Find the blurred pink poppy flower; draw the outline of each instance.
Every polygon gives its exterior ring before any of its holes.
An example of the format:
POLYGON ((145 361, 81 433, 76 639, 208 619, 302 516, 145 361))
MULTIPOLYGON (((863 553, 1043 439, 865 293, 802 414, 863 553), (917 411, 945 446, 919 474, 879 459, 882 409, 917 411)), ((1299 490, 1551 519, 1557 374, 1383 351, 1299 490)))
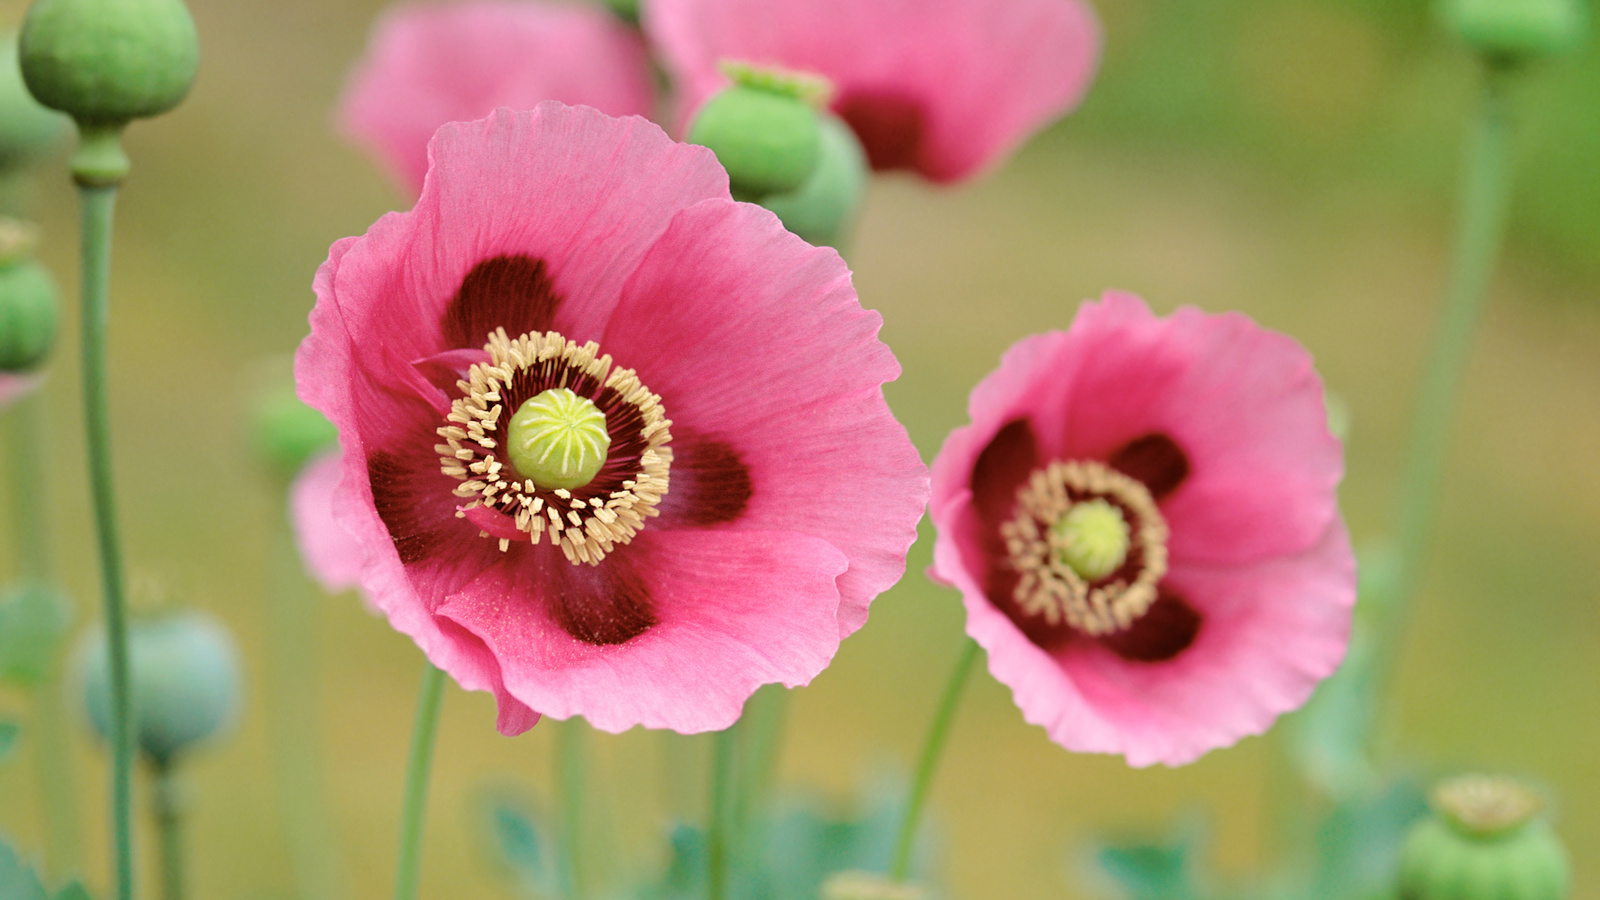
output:
POLYGON ((728 726, 761 683, 804 684, 827 665, 842 638, 864 623, 871 599, 899 579, 927 496, 927 471, 881 395, 899 365, 877 336, 881 317, 861 307, 842 259, 790 235, 771 212, 731 200, 725 174, 708 149, 674 143, 654 124, 546 102, 533 110, 442 127, 431 144, 432 167, 415 210, 383 216, 365 235, 336 242, 316 278, 317 304, 296 361, 300 393, 339 427, 343 470, 331 500, 336 523, 355 540, 351 556, 368 599, 464 687, 496 692, 501 732, 519 733, 543 715, 581 716, 608 732, 639 725, 695 732, 728 726), (532 448, 575 447, 568 434, 601 441, 599 468, 561 487, 532 448), (547 401, 577 412, 558 429, 540 416, 547 401))
POLYGON ((339 127, 347 136, 378 159, 413 196, 420 191, 428 165, 427 144, 436 129, 446 122, 479 119, 501 106, 526 110, 547 99, 594 107, 613 116, 650 115, 653 108, 652 73, 642 37, 605 10, 589 4, 509 0, 470 0, 442 5, 403 5, 390 10, 376 25, 365 57, 352 73, 336 114, 339 127))
POLYGON ((298 548, 309 573, 328 593, 338 593, 358 586, 363 557, 361 546, 333 517, 333 500, 343 469, 341 453, 334 449, 307 462, 290 487, 290 515, 295 524, 298 548))
POLYGON ((42 383, 43 379, 41 375, 0 372, 0 409, 4 408, 36 388, 42 383))
POLYGON ((645 6, 645 26, 682 90, 685 113, 693 110, 728 82, 717 65, 727 59, 821 74, 837 88, 831 109, 852 126, 876 170, 909 168, 936 182, 956 182, 998 164, 1027 137, 1077 105, 1087 91, 1099 58, 1099 25, 1091 8, 1078 0, 653 0, 645 6))
POLYGON ((968 613, 968 633, 988 651, 992 675, 1010 687, 1025 717, 1069 750, 1123 754, 1131 765, 1179 765, 1269 727, 1276 716, 1302 705, 1318 682, 1336 669, 1345 652, 1355 594, 1355 563, 1334 493, 1342 475, 1342 447, 1327 429, 1323 388, 1306 351, 1290 338, 1258 327, 1242 314, 1208 315, 1190 307, 1157 319, 1137 296, 1111 293, 1082 307, 1069 330, 1031 337, 1016 344, 970 397, 971 424, 952 432, 933 465, 934 577, 960 588, 968 613))

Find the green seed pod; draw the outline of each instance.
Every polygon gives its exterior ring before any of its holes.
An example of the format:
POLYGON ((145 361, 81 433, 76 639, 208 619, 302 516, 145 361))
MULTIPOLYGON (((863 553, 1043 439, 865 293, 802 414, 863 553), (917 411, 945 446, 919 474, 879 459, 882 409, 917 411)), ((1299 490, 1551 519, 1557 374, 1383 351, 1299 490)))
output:
POLYGON ((841 120, 829 113, 822 113, 820 117, 821 154, 815 169, 804 185, 794 192, 770 195, 761 199, 761 204, 778 215, 789 230, 814 245, 838 246, 846 240, 859 211, 868 171, 866 156, 853 131, 841 120))
POLYGON ((0 173, 23 167, 48 153, 65 135, 68 123, 64 117, 41 106, 28 91, 23 83, 18 58, 18 34, 14 31, 0 32, 0 173))
POLYGON ((810 77, 737 65, 723 67, 735 83, 705 102, 690 128, 687 141, 711 148, 727 171, 735 198, 757 200, 771 194, 794 192, 806 184, 822 157, 822 132, 814 99, 827 91, 825 83, 810 77))
POLYGON ((0 262, 0 371, 13 372, 27 371, 41 364, 53 346, 57 321, 56 287, 47 270, 34 260, 25 258, 7 263, 0 262))
POLYGON ((257 454, 282 476, 293 477, 311 457, 335 445, 338 438, 337 430, 322 414, 299 400, 292 384, 284 384, 267 391, 257 398, 254 409, 253 443, 257 454))
POLYGON ((603 0, 606 6, 617 18, 630 25, 637 27, 640 23, 640 0, 603 0))
POLYGON ((0 680, 25 687, 35 687, 49 680, 59 645, 71 620, 71 602, 58 587, 38 581, 25 581, 9 587, 0 597, 0 680))
POLYGON ((1408 835, 1401 857, 1399 900, 1565 900, 1570 888, 1570 871, 1565 851, 1548 823, 1538 816, 1541 803, 1531 791, 1511 779, 1467 776, 1442 783, 1431 796, 1434 815, 1419 822, 1408 835))
POLYGON ((198 58, 198 42, 194 23, 182 0, 36 0, 26 15, 21 32, 21 69, 29 91, 45 106, 68 114, 81 126, 120 127, 133 119, 155 116, 176 106, 186 95, 194 79, 198 58))
MULTIPOLYGON (((190 610, 134 620, 129 625, 129 645, 135 739, 146 759, 159 766, 166 766, 179 754, 217 733, 236 718, 240 701, 237 655, 232 638, 210 615, 190 610)), ((102 738, 110 734, 110 701, 109 670, 104 631, 91 632, 78 657, 89 721, 102 738)))
POLYGON ((1468 45, 1493 60, 1512 63, 1558 55, 1572 49, 1581 42, 1587 25, 1587 12, 1582 0, 1447 0, 1444 11, 1446 20, 1468 45))

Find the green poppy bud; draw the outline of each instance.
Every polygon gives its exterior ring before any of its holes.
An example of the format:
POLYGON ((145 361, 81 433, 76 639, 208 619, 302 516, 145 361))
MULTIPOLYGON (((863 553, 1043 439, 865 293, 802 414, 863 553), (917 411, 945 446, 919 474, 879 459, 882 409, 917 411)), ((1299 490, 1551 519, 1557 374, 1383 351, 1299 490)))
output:
POLYGON ((822 132, 815 103, 828 92, 827 83, 812 77, 727 63, 723 67, 734 83, 704 104, 690 127, 687 141, 711 148, 727 171, 735 198, 756 200, 775 193, 787 193, 801 189, 816 168, 822 156, 822 132))
POLYGON ((336 444, 338 437, 337 429, 319 412, 300 401, 292 383, 275 386, 257 398, 254 410, 254 447, 259 456, 283 476, 293 477, 311 457, 336 444))
POLYGON ((35 368, 47 357, 53 345, 57 322, 55 283, 44 267, 29 257, 8 262, 0 258, 0 371, 19 372, 35 368))
POLYGON ((1539 817, 1541 802, 1530 790, 1511 779, 1468 776, 1441 783, 1431 797, 1434 814, 1415 825, 1402 848, 1399 900, 1565 900, 1570 889, 1570 872, 1565 851, 1548 823, 1539 817))
MULTIPOLYGON (((135 739, 143 755, 156 766, 165 767, 178 755, 219 732, 236 718, 240 701, 237 653, 230 635, 210 616, 193 610, 167 613, 129 622, 129 646, 135 739)), ((108 658, 104 632, 92 633, 79 655, 83 690, 91 725, 103 738, 110 734, 110 695, 108 658)))
POLYGON ((778 215, 789 230, 812 244, 837 246, 845 240, 858 214, 868 171, 866 155, 854 133, 843 121, 828 113, 821 113, 820 118, 821 154, 815 169, 803 185, 796 191, 762 197, 761 204, 778 215))
POLYGON ((1513 63, 1557 55, 1573 48, 1582 40, 1587 23, 1586 8, 1581 0, 1447 0, 1444 12, 1447 21, 1468 45, 1493 60, 1513 63))
POLYGON ((640 0, 604 0, 605 5, 617 18, 630 25, 637 27, 640 23, 640 0))
POLYGON ((40 105, 28 91, 23 83, 18 58, 18 34, 14 31, 0 32, 0 173, 19 168, 46 154, 64 135, 68 124, 66 119, 40 105))
POLYGON ((60 642, 71 620, 71 602, 59 588, 42 582, 25 581, 8 587, 0 597, 0 680, 25 687, 35 687, 49 680, 60 642))
POLYGON ((29 91, 45 106, 66 113, 83 126, 120 127, 133 119, 155 116, 176 106, 186 95, 195 76, 198 59, 198 40, 193 20, 181 0, 36 0, 26 15, 21 32, 21 69, 29 91))

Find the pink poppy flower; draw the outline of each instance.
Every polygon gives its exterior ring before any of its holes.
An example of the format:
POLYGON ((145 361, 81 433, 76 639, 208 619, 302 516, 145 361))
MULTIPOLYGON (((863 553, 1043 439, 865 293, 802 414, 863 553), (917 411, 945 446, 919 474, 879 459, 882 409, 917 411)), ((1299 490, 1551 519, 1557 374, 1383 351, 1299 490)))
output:
POLYGON ((1124 754, 1131 765, 1181 764, 1267 728, 1278 715, 1299 706, 1344 657, 1355 594, 1354 561, 1334 493, 1342 474, 1342 448, 1326 427, 1323 387, 1307 352, 1290 338, 1260 328, 1240 314, 1211 316, 1189 307, 1159 319, 1135 296, 1111 293, 1082 307, 1069 330, 1031 337, 1016 344, 970 397, 971 424, 952 432, 933 465, 932 516, 938 531, 932 575, 962 590, 970 636, 987 649, 992 675, 1010 687, 1025 717, 1069 750, 1124 754))
POLYGON ((442 5, 404 5, 391 10, 376 24, 366 56, 351 75, 336 116, 342 132, 378 159, 413 196, 420 191, 428 165, 427 144, 436 129, 445 122, 479 119, 501 106, 526 110, 545 100, 592 106, 614 116, 650 115, 653 105, 653 80, 642 37, 601 8, 588 4, 506 0, 470 0, 442 5))
POLYGON ((338 593, 356 587, 359 583, 363 554, 360 543, 335 520, 333 513, 334 496, 343 470, 342 455, 335 450, 320 455, 307 463, 290 487, 290 515, 295 523, 298 548, 309 573, 328 593, 338 593))
POLYGON ((43 381, 42 376, 33 374, 22 374, 6 372, 0 372, 0 409, 4 408, 27 394, 39 386, 43 381))
POLYGON ((464 687, 496 692, 502 732, 519 733, 543 715, 583 717, 608 732, 640 724, 692 732, 727 727, 761 683, 804 684, 826 666, 842 638, 864 623, 871 600, 899 578, 927 495, 927 472, 881 394, 899 364, 876 336, 882 320, 861 307, 839 255, 801 242, 767 210, 730 200, 726 175, 708 149, 674 143, 654 124, 546 102, 532 111, 443 126, 430 144, 432 167, 415 210, 382 217, 365 235, 336 242, 316 278, 317 304, 296 361, 301 396, 338 426, 343 456, 333 515, 357 543, 361 588, 383 614, 464 687))
POLYGON ((726 59, 812 72, 830 78, 836 89, 832 110, 853 127, 876 170, 909 168, 936 182, 960 181, 1000 162, 1028 136, 1076 106, 1086 92, 1098 62, 1099 26, 1090 6, 1076 0, 734 0, 653 0, 645 6, 645 25, 684 93, 685 110, 693 110, 727 83, 717 64, 726 59))

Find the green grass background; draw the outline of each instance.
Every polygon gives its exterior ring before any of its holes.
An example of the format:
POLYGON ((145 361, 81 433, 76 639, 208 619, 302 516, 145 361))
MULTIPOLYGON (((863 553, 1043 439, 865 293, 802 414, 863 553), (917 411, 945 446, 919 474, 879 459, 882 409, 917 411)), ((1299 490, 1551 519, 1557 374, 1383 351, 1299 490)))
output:
MULTIPOLYGON (((966 393, 1014 339, 1069 323, 1078 302, 1112 286, 1141 293, 1157 308, 1238 309, 1303 341, 1352 415, 1344 509, 1359 543, 1381 537, 1389 523, 1402 439, 1442 285, 1460 140, 1472 99, 1473 69, 1418 0, 1099 0, 1107 36, 1104 70, 1083 107, 986 180, 949 191, 897 176, 876 181, 850 258, 863 304, 879 310, 905 372, 887 396, 927 459, 965 415, 966 393)), ((119 207, 111 343, 118 493, 135 594, 168 596, 215 612, 241 637, 249 698, 237 732, 193 761, 192 896, 222 900, 290 897, 292 887, 262 713, 269 548, 282 501, 247 452, 243 424, 253 384, 305 334, 312 274, 331 244, 402 202, 373 166, 332 134, 330 107, 380 5, 374 0, 197 0, 204 63, 191 98, 173 114, 128 131, 134 169, 119 207)), ((1600 52, 1590 46, 1525 78, 1519 181, 1508 248, 1464 383, 1436 534, 1385 730, 1389 762, 1424 774, 1483 768, 1528 774, 1553 788, 1559 829, 1574 852, 1578 898, 1600 898, 1600 316, 1600 52)), ((1088 896, 1074 875, 1089 835, 1163 830, 1171 818, 1200 811, 1210 824, 1210 854, 1226 877, 1245 877, 1275 852, 1275 737, 1249 739, 1182 769, 1129 770, 1119 759, 1068 754, 1022 721, 1003 686, 975 677, 932 799, 942 877, 954 897, 1027 900, 1088 896)), ((925 581, 931 533, 925 526, 903 583, 879 599, 870 622, 811 687, 795 692, 780 776, 787 785, 839 801, 883 771, 906 770, 963 631, 958 596, 925 581)), ((350 596, 330 598, 316 613, 328 790, 352 898, 387 895, 420 654, 350 596)), ((492 699, 449 689, 440 737, 422 885, 425 897, 509 897, 487 859, 468 801, 484 784, 518 784, 549 805, 553 727, 508 740, 494 732, 492 699)), ((638 731, 593 740, 599 808, 593 839, 611 869, 642 871, 657 861, 669 811, 697 818, 704 807, 703 738, 671 751, 668 736, 638 731)), ((98 602, 85 488, 72 305, 47 389, 53 531, 60 569, 85 618, 98 602)), ((41 177, 42 256, 75 297, 75 199, 59 165, 41 177)), ((90 880, 104 886, 104 752, 85 739, 75 749, 90 880)), ((0 829, 33 848, 42 840, 26 756, 0 769, 0 829)), ((21 20, 20 0, 0 0, 0 25, 21 20)), ((25 712, 25 697, 0 692, 0 712, 25 712)), ((0 531, 0 565, 10 566, 11 534, 0 531)), ((143 841, 145 879, 153 877, 153 844, 143 841)))

